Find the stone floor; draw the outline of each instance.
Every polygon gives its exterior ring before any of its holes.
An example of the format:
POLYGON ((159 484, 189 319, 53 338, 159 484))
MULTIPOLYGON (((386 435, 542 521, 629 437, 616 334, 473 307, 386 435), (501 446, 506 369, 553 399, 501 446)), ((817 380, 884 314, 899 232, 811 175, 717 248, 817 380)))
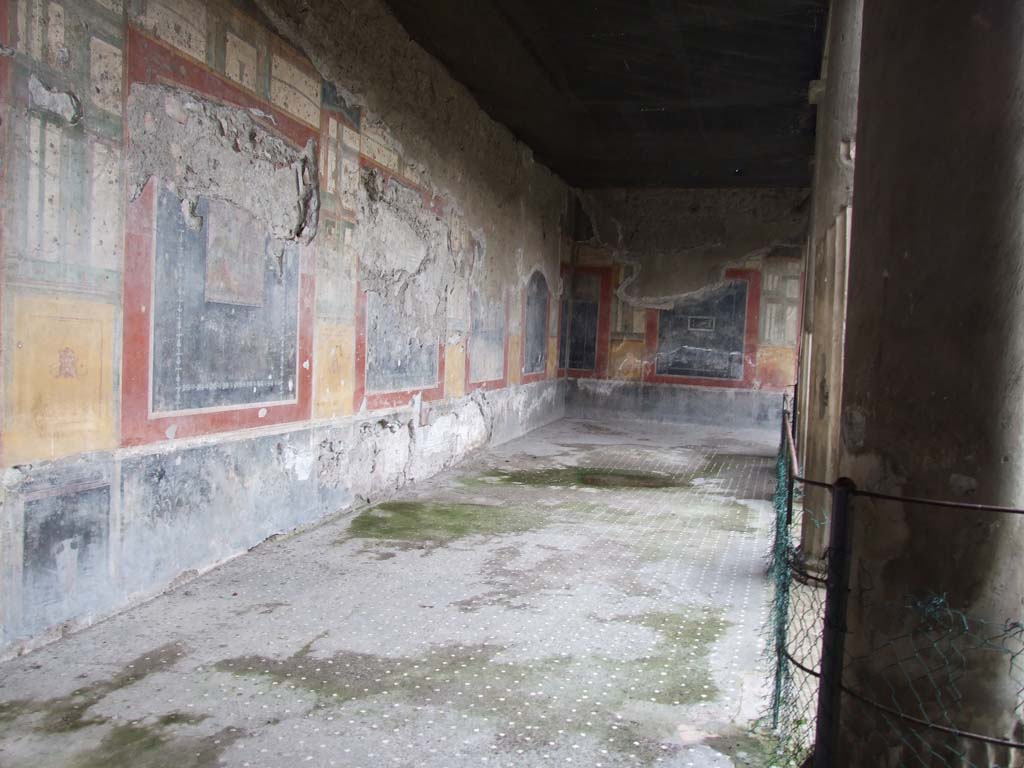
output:
POLYGON ((761 626, 765 613, 773 434, 565 420, 501 447, 373 508, 342 516, 305 533, 272 541, 161 598, 53 645, 0 666, 0 766, 97 766, 336 766, 348 768, 490 766, 705 766, 764 765, 765 746, 747 730, 764 709, 761 626))

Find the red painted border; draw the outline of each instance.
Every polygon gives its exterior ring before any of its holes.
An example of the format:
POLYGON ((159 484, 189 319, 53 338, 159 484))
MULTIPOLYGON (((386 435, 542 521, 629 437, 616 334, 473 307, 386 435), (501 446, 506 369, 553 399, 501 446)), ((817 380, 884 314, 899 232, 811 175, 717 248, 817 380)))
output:
POLYGON ((169 45, 147 35, 133 26, 127 28, 125 48, 126 70, 126 95, 133 83, 160 84, 168 83, 188 88, 205 97, 211 97, 235 106, 258 109, 273 116, 274 123, 266 122, 268 129, 288 139, 297 147, 304 147, 307 141, 318 139, 318 130, 295 118, 206 66, 182 55, 169 45))
POLYGON ((470 376, 470 343, 472 335, 472 308, 470 312, 470 332, 466 334, 465 390, 467 394, 477 390, 493 390, 507 387, 509 375, 509 330, 510 302, 506 290, 503 295, 505 322, 504 329, 503 378, 477 382, 472 382, 470 376))
MULTIPOLYGON (((610 352, 611 326, 611 313, 613 297, 613 277, 614 267, 606 266, 578 266, 575 271, 579 273, 597 274, 601 279, 600 290, 598 323, 596 345, 595 367, 592 371, 588 369, 558 368, 558 377, 608 379, 610 352)), ((560 344, 564 330, 560 327, 559 332, 560 344)), ((562 274, 568 274, 571 269, 564 269, 562 274)))
MULTIPOLYGON (((321 205, 323 209, 327 208, 324 196, 327 195, 325 173, 338 173, 336 180, 336 193, 331 193, 336 199, 336 207, 331 211, 338 220, 356 223, 356 211, 345 208, 342 202, 342 185, 343 181, 337 168, 333 169, 328 168, 330 133, 329 121, 333 118, 340 126, 345 127, 358 133, 358 127, 354 126, 345 114, 324 104, 321 108, 321 118, 320 131, 321 141, 319 157, 319 167, 321 191, 321 205)), ((356 150, 345 144, 340 134, 335 149, 338 154, 356 152, 357 160, 362 157, 356 150)))
POLYGON ((136 445, 166 439, 168 428, 175 427, 174 436, 179 438, 216 432, 303 420, 310 418, 312 397, 312 377, 311 370, 315 291, 314 280, 308 269, 308 259, 303 257, 299 284, 297 402, 278 405, 253 404, 245 407, 165 416, 149 416, 151 365, 150 341, 153 237, 157 180, 150 180, 140 197, 128 205, 125 256, 121 434, 123 446, 136 445))
POLYGON ((421 396, 423 402, 432 402, 442 400, 445 394, 445 346, 443 341, 438 341, 438 359, 437 382, 434 387, 388 392, 367 393, 366 388, 366 351, 367 347, 366 334, 366 292, 357 284, 356 319, 355 381, 353 406, 355 413, 363 410, 364 403, 367 410, 373 410, 400 407, 406 405, 417 395, 421 396))
POLYGON ((659 323, 659 310, 647 310, 645 341, 647 357, 643 365, 643 381, 649 383, 660 383, 730 388, 751 388, 756 378, 758 341, 759 337, 759 312, 761 292, 761 271, 750 269, 728 269, 723 276, 728 280, 744 280, 748 281, 747 316, 744 350, 744 374, 742 380, 719 379, 656 374, 656 363, 659 323))
POLYGON ((443 218, 446 214, 446 202, 444 197, 434 194, 426 188, 407 179, 399 173, 365 155, 360 153, 360 166, 377 170, 384 177, 385 183, 392 181, 416 192, 421 196, 424 206, 436 215, 443 218))
MULTIPOLYGON (((156 189, 157 181, 150 179, 139 198, 126 204, 124 295, 124 317, 121 395, 121 443, 128 446, 167 439, 171 427, 176 438, 310 419, 312 403, 312 369, 315 285, 314 281, 315 265, 310 249, 303 249, 299 269, 298 352, 296 402, 278 405, 266 404, 188 414, 149 417, 151 365, 150 336, 156 189)), ((266 126, 300 147, 317 138, 316 132, 207 69, 129 26, 125 44, 126 76, 125 99, 132 83, 172 83, 241 107, 255 107, 273 116, 277 126, 266 126)), ((131 142, 125 122, 125 146, 131 142)))
MULTIPOLYGON (((365 408, 371 410, 400 407, 406 404, 419 394, 424 402, 431 402, 443 399, 445 394, 445 345, 443 340, 438 342, 438 367, 437 382, 434 387, 391 392, 368 393, 366 389, 366 350, 367 346, 366 329, 366 293, 356 280, 356 323, 355 378, 353 410, 358 413, 365 408)), ((410 181, 365 155, 360 154, 360 167, 375 168, 384 178, 385 183, 392 181, 418 193, 422 199, 424 207, 439 217, 445 216, 445 199, 410 181)))

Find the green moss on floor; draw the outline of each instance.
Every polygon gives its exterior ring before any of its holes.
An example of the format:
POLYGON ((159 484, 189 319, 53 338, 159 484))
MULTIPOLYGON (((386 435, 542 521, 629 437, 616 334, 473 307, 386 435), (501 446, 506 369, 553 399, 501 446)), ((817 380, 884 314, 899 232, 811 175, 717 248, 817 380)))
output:
POLYGON ((112 768, 116 766, 131 766, 135 768, 214 768, 221 765, 221 756, 232 743, 242 737, 243 733, 235 729, 225 729, 215 734, 202 737, 183 736, 169 733, 164 725, 156 724, 131 723, 114 725, 96 747, 78 754, 68 764, 74 768, 112 768))
POLYGON ((613 678, 625 685, 624 694, 626 698, 659 704, 676 706, 702 703, 716 699, 721 694, 712 677, 708 656, 713 646, 724 634, 729 625, 720 609, 704 607, 693 609, 692 613, 655 612, 616 619, 636 624, 658 632, 660 639, 654 650, 643 658, 613 665, 615 669, 608 672, 613 678))
POLYGON ((196 725, 209 718, 209 715, 201 714, 199 715, 181 712, 172 712, 159 717, 156 722, 159 727, 168 727, 176 725, 196 725))
POLYGON ((98 768, 115 765, 165 765, 170 768, 171 762, 153 762, 160 759, 157 755, 167 743, 157 727, 125 724, 113 727, 103 739, 98 747, 79 756, 74 762, 75 768, 98 768))
POLYGON ((490 473, 490 476, 501 482, 523 485, 549 487, 553 486, 560 487, 580 486, 600 488, 657 489, 684 487, 687 483, 667 474, 633 470, 584 467, 557 467, 551 468, 524 470, 501 470, 490 473))
POLYGON ((181 729, 197 725, 207 719, 207 715, 182 712, 169 712, 152 721, 127 722, 96 713, 93 708, 105 698, 156 673, 170 669, 184 654, 183 648, 174 644, 166 644, 133 660, 112 678, 95 682, 74 691, 66 696, 42 700, 17 700, 0 703, 0 741, 7 737, 7 727, 30 730, 48 737, 68 736, 90 730, 83 743, 96 745, 77 752, 71 747, 58 764, 79 768, 106 768, 131 765, 135 768, 212 768, 219 765, 221 753, 242 734, 237 731, 225 731, 212 735, 197 737, 181 733, 181 729))
POLYGON ((598 422, 586 421, 577 421, 574 424, 578 431, 594 434, 604 435, 621 436, 627 434, 621 431, 611 428, 598 422))
POLYGON ((38 703, 20 699, 0 702, 0 726, 10 723, 24 716, 38 712, 38 703))
POLYGON ((737 768, 745 767, 754 768, 768 768, 779 764, 777 741, 769 735, 749 730, 733 729, 722 734, 707 739, 702 743, 718 752, 729 757, 737 768))
POLYGON ((473 535, 491 535, 521 532, 535 528, 545 520, 536 511, 528 513, 513 508, 465 503, 423 502, 388 502, 364 511, 352 521, 347 534, 353 537, 405 541, 420 541, 442 543, 473 535))
MULTIPOLYGON (((108 718, 89 712, 93 706, 110 694, 171 666, 179 660, 181 649, 173 644, 167 644, 137 658, 124 667, 122 671, 109 680, 98 681, 75 691, 66 696, 38 701, 25 700, 11 701, 0 704, 0 725, 11 723, 23 717, 32 717, 32 728, 39 732, 53 734, 67 733, 106 723, 108 718)), ((0 737, 4 731, 0 729, 0 737)))
POLYGON ((676 707, 710 701, 719 695, 710 671, 708 653, 729 627, 720 610, 696 607, 689 612, 652 612, 610 620, 632 623, 658 633, 658 641, 649 655, 638 659, 593 660, 582 666, 576 657, 555 656, 526 663, 498 661, 504 647, 489 645, 435 647, 416 658, 389 658, 366 653, 340 652, 324 658, 312 655, 313 641, 286 658, 251 656, 226 659, 216 664, 217 670, 267 681, 280 689, 304 691, 315 695, 318 707, 340 707, 353 702, 365 705, 378 698, 407 704, 452 707, 468 715, 515 721, 518 727, 497 732, 496 744, 504 754, 542 751, 567 732, 598 742, 603 748, 631 759, 650 760, 676 753, 678 746, 665 742, 630 720, 593 718, 578 709, 579 694, 594 684, 586 672, 596 664, 604 668, 603 706, 614 713, 633 702, 645 705, 676 707), (532 691, 528 702, 524 702, 523 691, 532 691), (547 716, 534 717, 533 711, 547 716))
POLYGON ((311 655, 312 642, 287 658, 274 658, 259 656, 246 656, 222 660, 215 665, 216 669, 243 677, 263 678, 287 689, 305 690, 317 696, 321 703, 336 706, 389 693, 401 694, 405 700, 422 700, 458 681, 467 669, 466 677, 482 671, 502 649, 495 646, 439 647, 418 658, 392 658, 364 653, 343 651, 326 658, 318 658, 311 655))

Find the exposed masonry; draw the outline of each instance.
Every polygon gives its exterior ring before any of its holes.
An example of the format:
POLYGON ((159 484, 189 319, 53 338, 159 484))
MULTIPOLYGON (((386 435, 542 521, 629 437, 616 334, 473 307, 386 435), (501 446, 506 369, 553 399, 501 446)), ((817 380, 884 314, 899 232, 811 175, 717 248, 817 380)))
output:
POLYGON ((374 168, 363 169, 359 191, 359 224, 355 233, 356 248, 359 255, 359 277, 362 289, 379 294, 392 308, 413 319, 417 338, 422 343, 436 343, 445 325, 448 301, 456 293, 467 294, 468 253, 453 244, 453 226, 442 214, 428 206, 422 193, 388 178, 374 168))
POLYGON ((633 268, 616 290, 618 300, 635 308, 670 309, 681 299, 696 299, 720 287, 724 269, 771 257, 799 257, 807 224, 807 190, 798 189, 668 189, 634 190, 593 190, 580 195, 581 208, 589 220, 592 236, 587 243, 610 253, 614 260, 633 268), (659 262, 672 263, 683 268, 667 269, 659 262))
POLYGON ((453 403, 427 406, 416 397, 412 408, 374 420, 330 429, 317 448, 317 473, 320 486, 326 489, 340 489, 356 502, 386 497, 411 482, 423 480, 453 465, 473 452, 523 433, 524 429, 550 421, 552 414, 562 414, 564 394, 558 387, 544 385, 540 387, 519 388, 491 393, 480 391, 453 403))
POLYGON ((268 227, 278 242, 295 241, 308 245, 316 235, 319 215, 319 195, 316 146, 312 140, 300 151, 269 132, 261 122, 271 119, 261 112, 219 105, 177 87, 136 84, 129 90, 127 114, 129 138, 127 155, 128 185, 130 198, 136 200, 149 180, 155 176, 169 184, 192 211, 199 196, 223 200, 241 207, 268 227))
POLYGON ((59 116, 70 125, 78 124, 84 116, 81 100, 74 93, 62 91, 48 87, 33 73, 29 79, 29 95, 32 106, 59 116))
MULTIPOLYGON (((478 105, 463 86, 453 81, 440 63, 412 42, 383 2, 372 0, 282 2, 278 0, 257 0, 256 4, 281 34, 303 51, 349 105, 362 108, 362 134, 402 156, 406 176, 446 202, 446 217, 455 243, 470 233, 487 266, 472 265, 466 274, 486 297, 510 287, 524 288, 534 270, 542 270, 553 293, 559 293, 559 261, 567 243, 563 229, 568 190, 563 181, 533 159, 532 152, 504 127, 482 116, 478 105)), ((448 303, 449 333, 460 333, 451 323, 468 319, 467 292, 456 287, 461 275, 449 288, 448 303)), ((516 333, 520 327, 517 313, 510 314, 510 331, 516 333)), ((357 229, 367 225, 361 218, 357 229)))

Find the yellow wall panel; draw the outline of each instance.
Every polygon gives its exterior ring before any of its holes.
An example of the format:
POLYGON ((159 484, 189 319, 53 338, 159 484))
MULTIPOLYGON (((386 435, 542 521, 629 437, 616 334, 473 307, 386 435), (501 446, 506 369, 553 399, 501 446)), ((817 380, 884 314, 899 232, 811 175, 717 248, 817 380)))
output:
POLYGON ((315 381, 315 415, 319 418, 330 418, 353 414, 354 383, 355 377, 355 332, 351 326, 319 322, 316 332, 315 381))
POLYGON ((447 345, 445 349, 445 397, 462 397, 465 393, 466 365, 466 357, 465 342, 453 345, 447 345))
POLYGON ((523 361, 522 360, 522 341, 520 335, 510 335, 508 340, 509 354, 509 383, 514 385, 522 382, 523 361))
POLYGON ((646 348, 645 342, 641 340, 624 340, 618 342, 612 341, 609 370, 609 377, 613 379, 628 380, 641 380, 643 360, 646 348))
POLYGON ((548 338, 548 345, 546 367, 546 371, 548 379, 553 379, 557 377, 558 363, 558 339, 555 335, 548 338))
POLYGON ((13 332, 10 352, 11 376, 6 401, 5 459, 7 464, 52 459, 80 452, 112 448, 117 444, 113 400, 113 353, 115 309, 109 304, 76 298, 48 298, 22 294, 13 299, 13 332))

